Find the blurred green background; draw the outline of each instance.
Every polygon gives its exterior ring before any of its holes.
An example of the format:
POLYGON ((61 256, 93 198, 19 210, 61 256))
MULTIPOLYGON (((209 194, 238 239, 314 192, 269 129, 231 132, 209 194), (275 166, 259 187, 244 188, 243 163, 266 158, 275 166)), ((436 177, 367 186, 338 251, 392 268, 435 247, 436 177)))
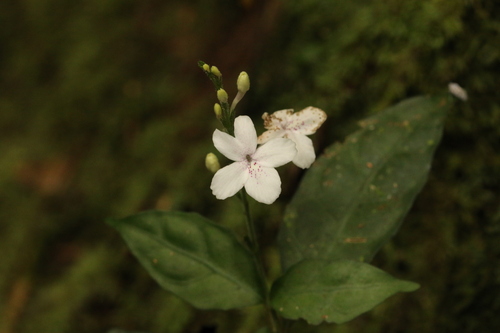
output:
MULTIPOLYGON (((459 82, 469 93, 470 100, 452 107, 428 182, 398 234, 376 257, 374 264, 398 277, 422 284, 418 292, 396 295, 372 311, 344 325, 326 325, 312 329, 298 322, 295 332, 493 332, 500 329, 500 89, 500 2, 492 0, 385 0, 293 0, 163 0, 1 0, 0 11, 0 333, 106 332, 112 328, 159 333, 190 332, 254 332, 264 323, 259 307, 232 311, 199 311, 158 287, 129 252, 117 232, 103 222, 108 217, 120 217, 148 209, 195 211, 242 232, 241 208, 236 198, 218 202, 208 189, 212 176, 204 167, 204 156, 214 150, 210 136, 218 124, 211 109, 216 99, 211 83, 197 66, 198 59, 220 67, 230 96, 235 96, 235 80, 242 69, 249 73, 253 85, 238 110, 255 118, 261 129, 260 114, 286 108, 299 110, 312 104, 325 110, 330 117, 314 139, 318 152, 356 129, 359 120, 405 98, 421 94, 444 92, 449 81, 459 82)), ((282 212, 300 180, 301 171, 290 165, 280 169, 284 192, 276 204, 269 206, 253 203, 271 276, 280 274, 274 241, 282 212)))

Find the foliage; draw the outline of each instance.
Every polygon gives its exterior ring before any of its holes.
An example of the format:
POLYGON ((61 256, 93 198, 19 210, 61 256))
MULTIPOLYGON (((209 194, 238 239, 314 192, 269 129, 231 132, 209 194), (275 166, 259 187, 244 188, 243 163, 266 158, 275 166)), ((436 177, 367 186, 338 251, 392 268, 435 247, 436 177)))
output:
POLYGON ((333 260, 344 259, 370 262, 382 245, 395 234, 418 193, 426 182, 433 153, 441 137, 444 114, 448 107, 448 103, 444 97, 427 98, 421 97, 407 100, 372 117, 361 121, 363 128, 347 137, 344 144, 336 144, 327 148, 324 154, 304 177, 291 203, 287 206, 283 228, 280 233, 280 248, 285 269, 306 258, 317 258, 333 260))
POLYGON ((110 220, 109 224, 118 229, 132 251, 153 278, 164 288, 182 297, 197 308, 206 309, 220 309, 224 310, 249 306, 262 303, 264 296, 254 260, 249 251, 242 245, 231 231, 217 225, 195 213, 149 211, 119 220, 110 220))
POLYGON ((398 280, 383 271, 364 263, 348 260, 329 261, 316 259, 305 259, 290 268, 284 276, 277 280, 272 289, 272 298, 273 306, 277 312, 290 319, 304 318, 308 323, 316 325, 324 321, 337 323, 341 324, 350 320, 371 309, 393 294, 403 291, 407 292, 414 291, 419 288, 418 284, 407 281, 398 280))
MULTIPOLYGON (((379 249, 395 232, 425 182, 435 147, 441 136, 444 114, 450 104, 445 97, 431 98, 421 97, 407 100, 372 117, 362 121, 364 128, 348 137, 345 145, 334 144, 309 170, 287 211, 280 244, 284 275, 272 283, 271 291, 267 290, 258 244, 245 193, 240 193, 249 232, 247 236, 248 251, 240 244, 231 232, 194 213, 150 211, 108 222, 119 231, 132 252, 155 280, 165 289, 175 294, 199 309, 233 309, 262 303, 270 319, 269 326, 273 332, 285 332, 277 316, 296 320, 302 318, 315 325, 325 322, 344 323, 371 309, 393 294, 418 289, 418 284, 399 280, 372 266, 361 262, 371 259, 379 249)), ((257 137, 250 118, 237 117, 234 126, 235 138, 230 137, 236 148, 225 149, 237 156, 233 151, 241 148, 245 135, 256 141, 257 137)), ((285 148, 279 144, 290 146, 294 142, 280 137, 267 143, 276 145, 277 149, 270 148, 266 154, 276 158, 285 148)), ((239 177, 232 171, 224 178, 218 170, 214 177, 225 184, 239 177)), ((258 162, 244 161, 248 164, 237 164, 237 170, 253 167, 258 162)), ((310 112, 312 126, 322 118, 315 112, 310 112)), ((268 189, 260 188, 256 200, 268 204, 273 202, 259 200, 268 189)), ((269 178, 256 176, 257 182, 263 185, 269 178)), ((256 142, 244 149, 255 149, 256 142)), ((208 67, 202 62, 200 66, 206 72, 208 67)), ((220 90, 220 81, 213 82, 220 90)), ((293 126, 300 128, 300 121, 293 126)), ((293 154, 287 160, 292 162, 293 154)))

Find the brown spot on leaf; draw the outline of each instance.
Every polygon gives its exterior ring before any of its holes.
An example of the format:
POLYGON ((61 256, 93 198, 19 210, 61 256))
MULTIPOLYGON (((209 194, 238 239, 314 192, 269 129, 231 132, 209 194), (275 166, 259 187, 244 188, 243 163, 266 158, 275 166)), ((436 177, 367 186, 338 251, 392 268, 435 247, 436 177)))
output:
POLYGON ((365 243, 367 242, 367 238, 365 237, 352 237, 344 239, 344 243, 352 243, 354 244, 365 243))
POLYGON ((389 122, 388 125, 391 126, 404 128, 402 127, 408 127, 410 123, 408 120, 405 120, 401 122, 389 122))
POLYGON ((333 184, 334 183, 333 180, 326 180, 328 181, 324 181, 323 184, 324 187, 331 187, 333 184))
POLYGON ((360 127, 364 128, 370 126, 370 125, 374 125, 379 122, 378 121, 377 119, 367 119, 363 120, 358 123, 360 127))
POLYGON ((384 210, 388 207, 387 206, 386 204, 381 204, 383 205, 379 205, 376 209, 380 211, 384 210))

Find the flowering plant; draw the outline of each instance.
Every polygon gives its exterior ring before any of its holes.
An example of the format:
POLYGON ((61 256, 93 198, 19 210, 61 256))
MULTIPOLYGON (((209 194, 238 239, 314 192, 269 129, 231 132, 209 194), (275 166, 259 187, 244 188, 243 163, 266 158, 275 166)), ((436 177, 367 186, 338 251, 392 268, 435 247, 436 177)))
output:
POLYGON ((224 129, 215 129, 212 137, 215 148, 232 162, 221 168, 217 156, 210 152, 206 158, 206 167, 214 173, 210 188, 217 199, 223 200, 236 195, 242 203, 248 233, 243 242, 231 231, 195 213, 151 211, 120 219, 110 219, 109 223, 119 231, 132 252, 155 280, 164 288, 200 309, 232 309, 261 304, 263 313, 267 314, 268 324, 258 332, 295 332, 295 321, 303 319, 313 326, 324 322, 342 324, 371 309, 395 293, 413 291, 420 287, 416 283, 398 279, 369 264, 379 249, 396 232, 418 193, 425 183, 435 149, 441 137, 445 112, 450 107, 450 98, 444 95, 411 98, 360 122, 361 129, 348 136, 342 144, 335 143, 328 147, 317 161, 312 140, 307 136, 314 134, 326 119, 326 113, 316 107, 308 107, 298 112, 288 109, 263 115, 265 132, 258 136, 250 116, 236 116, 235 107, 251 86, 248 75, 242 71, 237 81, 238 92, 230 106, 222 82, 222 75, 216 67, 200 62, 199 66, 214 83, 218 100, 213 111, 224 129), (247 195, 264 204, 272 204, 281 194, 281 180, 276 168, 289 162, 307 170, 294 196, 286 208, 277 244, 281 256, 282 274, 276 281, 269 281, 262 261, 254 222, 251 217, 247 195))

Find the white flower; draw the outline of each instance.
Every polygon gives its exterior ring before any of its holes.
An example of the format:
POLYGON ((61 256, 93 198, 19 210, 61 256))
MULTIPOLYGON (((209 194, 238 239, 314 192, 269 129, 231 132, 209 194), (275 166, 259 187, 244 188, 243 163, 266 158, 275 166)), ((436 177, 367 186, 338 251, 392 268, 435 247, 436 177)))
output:
POLYGON ((297 154, 293 160, 294 164, 303 169, 309 168, 316 158, 312 140, 306 136, 314 134, 319 127, 323 124, 327 117, 326 113, 320 109, 313 107, 308 107, 294 114, 293 109, 289 109, 277 111, 270 115, 264 113, 262 117, 264 121, 264 127, 268 130, 258 137, 258 143, 261 144, 275 138, 287 138, 291 140, 296 144, 297 154))
POLYGON ((248 194, 260 203, 271 204, 277 199, 281 191, 281 181, 278 173, 275 168, 292 161, 297 151, 293 142, 287 139, 282 138, 271 140, 257 149, 257 137, 255 128, 249 116, 240 116, 235 119, 234 126, 235 137, 215 129, 213 140, 215 147, 225 156, 234 162, 216 172, 211 183, 211 189, 216 198, 222 200, 234 195, 244 187, 248 194))

